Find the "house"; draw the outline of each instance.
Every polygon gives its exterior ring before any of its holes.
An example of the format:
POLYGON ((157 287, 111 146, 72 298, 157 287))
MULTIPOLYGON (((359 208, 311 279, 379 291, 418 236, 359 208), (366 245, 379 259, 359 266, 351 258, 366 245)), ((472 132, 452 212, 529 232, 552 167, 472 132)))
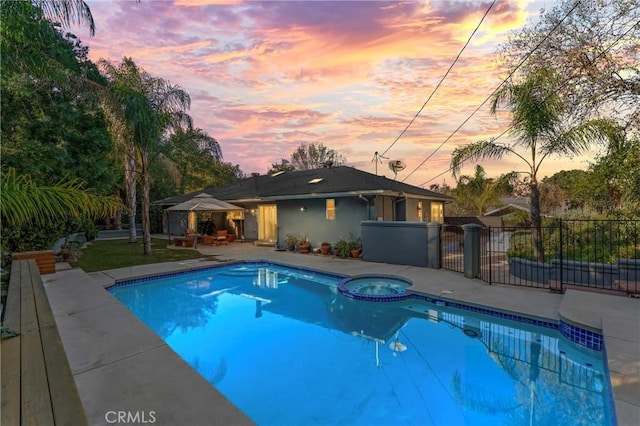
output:
MULTIPOLYGON (((234 182, 183 195, 160 200, 153 204, 169 207, 187 200, 203 192, 219 199, 243 208, 241 214, 226 214, 226 218, 214 220, 218 229, 231 227, 239 239, 282 245, 287 234, 306 236, 315 248, 323 241, 333 242, 352 233, 358 238, 360 230, 360 221, 367 220, 443 222, 443 205, 453 200, 448 196, 346 166, 335 167, 261 175, 256 174, 234 182)), ((171 213, 165 222, 165 230, 174 235, 180 235, 188 220, 185 213, 171 213)))
POLYGON ((530 198, 526 197, 502 197, 500 200, 500 206, 491 209, 484 213, 484 216, 506 216, 518 211, 523 212, 530 213, 530 198))

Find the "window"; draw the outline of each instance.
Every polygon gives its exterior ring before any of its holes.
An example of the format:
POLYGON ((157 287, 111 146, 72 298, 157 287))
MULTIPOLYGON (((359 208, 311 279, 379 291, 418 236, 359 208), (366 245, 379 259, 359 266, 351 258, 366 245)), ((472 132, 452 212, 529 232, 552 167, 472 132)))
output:
POLYGON ((326 219, 329 220, 335 220, 335 199, 327 199, 326 202, 326 219))
POLYGON ((422 222, 423 220, 423 206, 422 201, 418 201, 417 209, 417 213, 418 221, 422 222))
POLYGON ((438 222, 443 223, 443 203, 433 202, 431 204, 431 221, 434 222, 438 222))

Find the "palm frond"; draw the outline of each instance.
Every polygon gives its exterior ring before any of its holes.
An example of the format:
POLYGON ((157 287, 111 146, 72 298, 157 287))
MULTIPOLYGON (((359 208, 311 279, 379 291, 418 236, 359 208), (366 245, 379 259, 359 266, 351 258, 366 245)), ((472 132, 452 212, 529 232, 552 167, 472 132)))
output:
POLYGON ((592 120, 588 122, 570 129, 550 139, 540 147, 540 151, 544 156, 551 155, 577 155, 585 151, 598 142, 609 145, 610 140, 615 145, 618 135, 619 128, 614 121, 601 119, 602 120, 592 120))
POLYGON ((476 161, 486 159, 500 159, 503 155, 514 152, 509 146, 497 144, 493 139, 475 142, 465 146, 456 148, 453 152, 450 166, 454 176, 458 176, 461 169, 464 164, 470 161, 476 161))
POLYGON ((85 25, 89 30, 91 36, 95 35, 95 23, 89 6, 82 0, 38 0, 34 3, 42 9, 46 18, 53 22, 57 22, 67 27, 73 24, 85 25))
POLYGON ((2 171, 1 178, 0 206, 2 213, 2 220, 4 224, 16 226, 32 223, 41 225, 53 219, 62 217, 71 216, 75 217, 84 216, 95 218, 114 215, 121 206, 120 200, 113 196, 99 196, 84 188, 83 184, 79 179, 65 177, 54 186, 37 186, 33 180, 27 175, 16 175, 15 170, 11 169, 6 172, 2 171))

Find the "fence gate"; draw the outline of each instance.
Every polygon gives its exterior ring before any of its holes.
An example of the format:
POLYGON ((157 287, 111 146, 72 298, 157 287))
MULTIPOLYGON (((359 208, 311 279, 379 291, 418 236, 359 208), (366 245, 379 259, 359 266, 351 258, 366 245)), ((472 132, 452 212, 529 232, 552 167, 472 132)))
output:
POLYGON ((464 272, 464 258, 463 254, 464 234, 462 226, 458 225, 450 225, 444 224, 442 226, 441 243, 441 268, 458 272, 464 272))

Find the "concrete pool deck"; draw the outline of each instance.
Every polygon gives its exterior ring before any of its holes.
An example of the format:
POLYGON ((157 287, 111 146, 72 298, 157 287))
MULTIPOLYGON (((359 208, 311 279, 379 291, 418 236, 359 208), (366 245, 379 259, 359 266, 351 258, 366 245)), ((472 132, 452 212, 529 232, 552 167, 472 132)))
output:
POLYGON ((87 274, 78 269, 58 270, 55 274, 43 275, 43 281, 89 422, 93 425, 108 424, 121 412, 137 417, 139 423, 151 423, 151 415, 156 425, 236 425, 253 424, 249 419, 189 366, 161 339, 104 289, 119 281, 139 277, 219 265, 232 260, 265 260, 345 275, 374 274, 398 275, 410 279, 414 284, 412 290, 445 299, 557 322, 561 318, 565 321, 603 334, 613 390, 618 425, 640 425, 640 299, 570 290, 563 295, 537 289, 490 285, 478 280, 470 280, 455 272, 407 266, 367 262, 356 259, 341 259, 337 257, 276 251, 271 247, 259 247, 246 243, 233 243, 221 247, 203 246, 198 248, 204 258, 158 264, 137 266, 87 274))

